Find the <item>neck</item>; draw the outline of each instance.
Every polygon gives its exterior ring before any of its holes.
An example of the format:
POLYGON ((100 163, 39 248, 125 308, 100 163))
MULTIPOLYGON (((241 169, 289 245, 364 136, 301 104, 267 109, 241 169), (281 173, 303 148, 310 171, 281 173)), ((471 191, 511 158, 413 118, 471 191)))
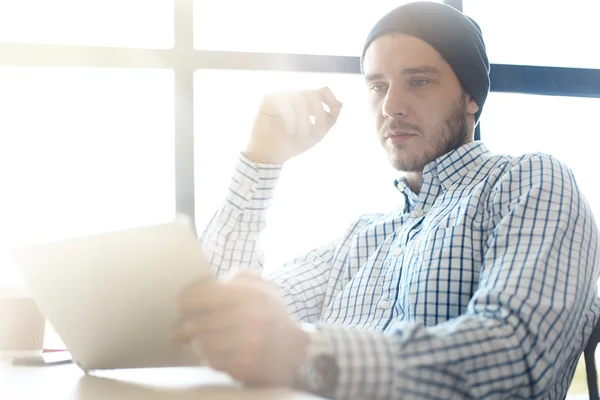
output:
POLYGON ((409 172, 405 173, 405 178, 408 185, 412 192, 416 194, 418 194, 420 190, 421 182, 422 184, 422 171, 418 172, 409 172))

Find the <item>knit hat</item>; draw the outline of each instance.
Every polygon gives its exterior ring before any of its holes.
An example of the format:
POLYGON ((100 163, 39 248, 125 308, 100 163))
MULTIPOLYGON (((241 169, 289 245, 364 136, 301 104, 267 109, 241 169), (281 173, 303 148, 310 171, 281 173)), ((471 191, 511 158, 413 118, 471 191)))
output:
POLYGON ((465 89, 479 106, 479 110, 474 117, 478 121, 490 87, 489 72, 490 68, 480 27, 476 22, 459 11, 448 5, 424 1, 405 4, 394 9, 380 19, 369 33, 363 48, 360 63, 362 72, 364 56, 370 44, 379 36, 392 33, 401 33, 416 37, 426 42, 438 51, 452 68, 465 89))

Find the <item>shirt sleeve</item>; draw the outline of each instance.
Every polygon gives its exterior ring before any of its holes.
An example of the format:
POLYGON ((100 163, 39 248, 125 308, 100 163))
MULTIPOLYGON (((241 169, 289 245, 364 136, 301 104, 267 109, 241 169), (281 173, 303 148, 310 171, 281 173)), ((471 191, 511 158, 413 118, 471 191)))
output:
POLYGON ((496 183, 489 198, 490 234, 486 243, 478 288, 470 301, 465 314, 433 327, 413 322, 398 322, 385 333, 359 331, 341 327, 322 327, 319 333, 329 341, 339 367, 339 377, 335 398, 404 399, 489 399, 540 398, 569 385, 580 354, 600 314, 597 296, 599 264, 597 228, 588 205, 578 189, 570 170, 550 156, 535 155, 516 163, 496 183))
MULTIPOLYGON (((213 273, 217 278, 226 276, 234 269, 248 269, 262 272, 265 257, 258 244, 260 234, 266 226, 266 215, 272 200, 282 167, 281 165, 255 164, 241 154, 236 167, 223 206, 214 216, 202 235, 203 251, 211 266, 213 273)), ((348 241, 361 229, 373 221, 379 214, 368 214, 358 218, 350 224, 342 236, 323 246, 317 248, 292 260, 265 277, 277 285, 290 313, 300 321, 313 322, 320 318, 325 298, 334 258, 344 258, 349 250, 348 241)))
POLYGON ((233 269, 246 269, 262 271, 264 263, 264 256, 258 245, 259 236, 266 226, 266 217, 267 211, 272 202, 276 186, 280 176, 282 165, 274 165, 253 163, 241 153, 229 185, 223 205, 215 214, 201 236, 203 251, 216 277, 224 277, 233 269))

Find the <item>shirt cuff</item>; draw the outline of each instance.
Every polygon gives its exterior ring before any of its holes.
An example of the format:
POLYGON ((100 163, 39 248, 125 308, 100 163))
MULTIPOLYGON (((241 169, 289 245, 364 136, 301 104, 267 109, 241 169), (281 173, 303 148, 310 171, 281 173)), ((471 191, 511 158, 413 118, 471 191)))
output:
POLYGON ((393 337, 377 332, 358 330, 345 327, 333 327, 319 326, 318 332, 330 345, 338 366, 338 375, 337 386, 333 398, 342 400, 359 398, 378 399, 388 399, 392 398, 394 370, 394 352, 393 337))
POLYGON ((265 164, 255 163, 246 158, 243 154, 240 154, 233 176, 226 195, 226 202, 239 211, 248 211, 265 212, 271 204, 276 186, 279 179, 282 168, 282 164, 265 164))

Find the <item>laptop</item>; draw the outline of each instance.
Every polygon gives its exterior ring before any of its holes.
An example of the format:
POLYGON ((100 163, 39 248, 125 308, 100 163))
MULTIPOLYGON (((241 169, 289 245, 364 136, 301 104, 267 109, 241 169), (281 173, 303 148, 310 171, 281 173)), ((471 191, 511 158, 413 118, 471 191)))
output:
POLYGON ((177 298, 183 288, 200 279, 212 279, 210 268, 201 251, 201 246, 189 224, 177 219, 173 222, 14 248, 10 250, 10 255, 19 269, 32 296, 70 352, 74 363, 86 372, 94 370, 188 366, 202 365, 202 359, 195 351, 171 340, 172 327, 179 317, 177 298))

